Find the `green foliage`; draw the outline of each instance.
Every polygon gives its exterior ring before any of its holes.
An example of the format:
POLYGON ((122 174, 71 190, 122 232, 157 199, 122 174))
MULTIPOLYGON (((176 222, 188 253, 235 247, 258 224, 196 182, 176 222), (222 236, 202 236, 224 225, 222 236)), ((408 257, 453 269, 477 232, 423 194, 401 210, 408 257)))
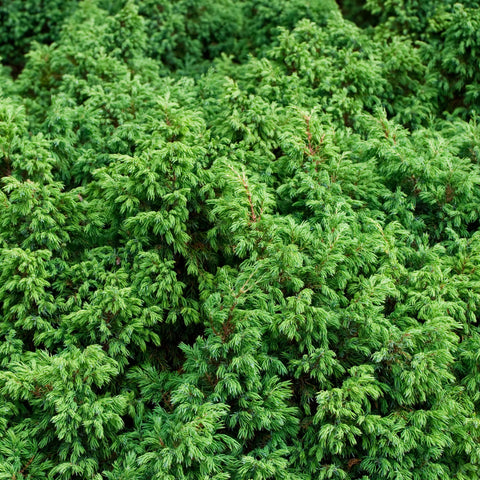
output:
POLYGON ((0 3, 0 23, 2 27, 0 33, 0 51, 4 61, 15 69, 22 68, 24 61, 24 57, 33 42, 50 43, 56 40, 60 32, 63 20, 69 16, 75 10, 78 0, 11 0, 0 3))
POLYGON ((480 327, 480 234, 480 130, 478 118, 478 2, 390 1, 241 1, 85 0, 78 2, 3 2, 0 6, 1 85, 0 98, 0 479, 231 480, 449 480, 477 480, 480 467, 480 327))
POLYGON ((279 26, 291 28, 304 17, 322 23, 328 18, 336 13, 337 7, 333 0, 324 0, 313 2, 302 0, 280 0, 273 2, 263 0, 254 2, 247 0, 173 0, 137 0, 139 12, 146 20, 146 29, 149 39, 148 54, 159 60, 170 69, 180 69, 190 75, 194 72, 208 67, 208 62, 226 51, 243 61, 249 54, 263 51, 275 38, 279 26))

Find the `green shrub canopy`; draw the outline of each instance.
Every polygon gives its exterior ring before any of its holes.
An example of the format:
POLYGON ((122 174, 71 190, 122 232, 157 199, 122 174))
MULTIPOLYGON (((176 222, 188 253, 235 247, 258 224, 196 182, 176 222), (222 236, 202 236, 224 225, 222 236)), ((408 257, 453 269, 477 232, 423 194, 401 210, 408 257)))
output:
POLYGON ((480 3, 475 0, 256 0, 8 0, 0 8, 0 479, 187 480, 478 480, 480 473, 480 125, 480 3))

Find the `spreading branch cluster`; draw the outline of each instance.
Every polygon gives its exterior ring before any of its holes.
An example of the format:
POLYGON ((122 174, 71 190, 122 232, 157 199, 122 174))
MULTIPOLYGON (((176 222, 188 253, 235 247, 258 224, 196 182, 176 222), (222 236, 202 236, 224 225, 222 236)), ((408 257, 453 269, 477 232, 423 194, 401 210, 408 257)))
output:
POLYGON ((0 480, 479 480, 480 471, 480 2, 475 0, 7 0, 0 5, 0 480))

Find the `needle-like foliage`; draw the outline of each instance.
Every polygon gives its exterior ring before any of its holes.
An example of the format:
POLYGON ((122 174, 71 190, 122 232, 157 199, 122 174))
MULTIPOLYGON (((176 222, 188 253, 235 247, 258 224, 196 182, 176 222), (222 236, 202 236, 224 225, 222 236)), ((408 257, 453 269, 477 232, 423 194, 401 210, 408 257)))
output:
POLYGON ((334 0, 97 0, 69 1, 9 0, 0 6, 0 480, 327 480, 478 480, 480 473, 480 125, 480 18, 478 1, 334 0))

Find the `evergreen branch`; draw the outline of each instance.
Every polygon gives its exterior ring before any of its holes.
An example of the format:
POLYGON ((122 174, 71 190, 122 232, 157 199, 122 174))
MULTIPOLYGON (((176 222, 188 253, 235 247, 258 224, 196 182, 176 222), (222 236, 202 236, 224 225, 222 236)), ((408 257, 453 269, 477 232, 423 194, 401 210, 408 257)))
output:
POLYGON ((260 216, 257 217, 252 200, 252 196, 245 173, 246 172, 242 171, 242 175, 238 172, 228 163, 228 167, 236 176, 236 177, 240 182, 245 190, 247 197, 248 202, 250 209, 250 216, 251 222, 255 223, 260 220, 260 216))

